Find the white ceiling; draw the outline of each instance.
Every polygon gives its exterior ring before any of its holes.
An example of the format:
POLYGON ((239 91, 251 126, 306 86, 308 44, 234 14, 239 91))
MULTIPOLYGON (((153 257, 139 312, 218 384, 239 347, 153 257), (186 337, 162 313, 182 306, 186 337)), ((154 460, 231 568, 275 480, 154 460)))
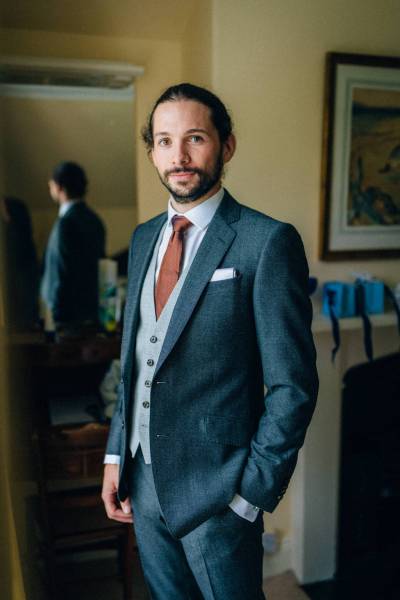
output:
POLYGON ((147 39, 179 40, 185 31, 195 4, 208 2, 205 0, 84 0, 80 2, 76 0, 3 0, 1 12, 3 27, 10 28, 59 32, 116 37, 133 37, 147 39))

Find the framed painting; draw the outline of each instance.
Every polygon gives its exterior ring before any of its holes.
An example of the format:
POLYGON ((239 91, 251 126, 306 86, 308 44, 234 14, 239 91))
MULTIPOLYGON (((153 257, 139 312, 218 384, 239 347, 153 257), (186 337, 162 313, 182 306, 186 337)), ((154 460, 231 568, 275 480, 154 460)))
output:
POLYGON ((327 57, 325 89, 325 103, 323 133, 320 246, 320 259, 327 260, 400 257, 400 58, 351 54, 329 53, 327 57))

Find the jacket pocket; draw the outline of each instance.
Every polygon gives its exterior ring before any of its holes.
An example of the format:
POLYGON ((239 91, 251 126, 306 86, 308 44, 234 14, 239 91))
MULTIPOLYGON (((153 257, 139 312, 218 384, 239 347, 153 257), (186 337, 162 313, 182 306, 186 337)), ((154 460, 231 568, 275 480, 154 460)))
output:
POLYGON ((207 285, 205 289, 205 293, 209 294, 214 292, 233 293, 240 289, 242 277, 243 275, 239 274, 235 277, 213 281, 210 281, 207 285))
POLYGON ((207 439, 224 445, 245 446, 249 445, 253 432, 252 424, 247 417, 242 416, 234 417, 228 417, 217 415, 208 415, 204 418, 205 426, 205 430, 207 439))

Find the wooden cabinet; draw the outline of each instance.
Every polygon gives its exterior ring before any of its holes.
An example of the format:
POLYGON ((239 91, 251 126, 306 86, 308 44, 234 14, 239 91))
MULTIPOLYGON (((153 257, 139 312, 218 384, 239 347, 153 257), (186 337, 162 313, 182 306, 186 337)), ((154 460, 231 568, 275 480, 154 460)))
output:
POLYGON ((120 338, 95 337, 58 343, 48 343, 39 335, 14 339, 13 343, 22 348, 26 370, 29 374, 32 429, 32 444, 34 452, 40 510, 38 521, 42 539, 41 550, 47 569, 47 589, 49 598, 63 598, 63 574, 58 565, 58 556, 69 551, 76 553, 101 547, 112 547, 116 549, 124 588, 124 598, 132 598, 133 583, 131 574, 136 551, 132 526, 111 521, 106 516, 101 498, 101 482, 105 448, 110 424, 101 419, 101 410, 95 411, 93 422, 84 423, 74 422, 73 413, 68 423, 68 406, 80 398, 92 402, 94 409, 100 405, 99 386, 112 360, 120 355, 120 338), (53 409, 57 403, 62 405, 64 413, 61 421, 53 409))

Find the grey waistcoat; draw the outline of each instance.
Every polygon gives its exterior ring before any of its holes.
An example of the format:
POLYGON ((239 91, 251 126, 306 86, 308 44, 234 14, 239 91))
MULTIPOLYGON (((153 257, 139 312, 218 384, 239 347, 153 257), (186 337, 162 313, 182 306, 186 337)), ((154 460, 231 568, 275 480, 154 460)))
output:
POLYGON ((156 264, 160 244, 165 230, 166 225, 161 232, 152 257, 142 288, 140 303, 140 315, 136 338, 135 359, 135 383, 133 391, 133 404, 132 431, 130 441, 130 448, 133 458, 140 444, 146 464, 151 464, 149 432, 151 387, 154 373, 171 318, 176 302, 190 266, 189 264, 181 274, 158 320, 156 320, 154 295, 156 264))

